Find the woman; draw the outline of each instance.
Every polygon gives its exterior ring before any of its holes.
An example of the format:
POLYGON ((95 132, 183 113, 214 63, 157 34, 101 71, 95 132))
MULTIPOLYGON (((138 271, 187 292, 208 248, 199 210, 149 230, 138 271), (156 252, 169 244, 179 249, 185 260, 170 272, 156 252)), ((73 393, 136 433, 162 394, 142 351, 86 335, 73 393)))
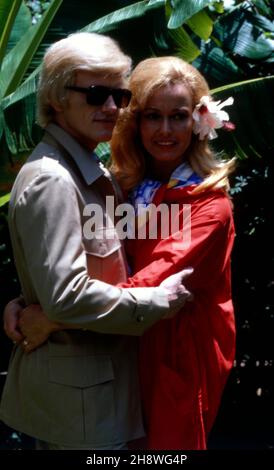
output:
MULTIPOLYGON (((122 286, 156 286, 167 276, 189 266, 195 267, 188 285, 194 296, 194 300, 172 319, 163 320, 155 325, 140 339, 140 371, 144 416, 147 432, 146 449, 205 449, 207 438, 217 413, 223 389, 233 362, 235 347, 235 330, 230 281, 230 257, 234 236, 234 230, 230 200, 227 194, 228 186, 227 177, 235 162, 219 162, 209 147, 208 140, 216 135, 215 128, 229 126, 227 113, 221 110, 225 103, 219 105, 210 100, 207 83, 198 71, 190 65, 175 57, 163 57, 144 60, 133 71, 130 81, 130 88, 133 94, 130 106, 121 113, 112 140, 112 170, 135 208, 138 222, 137 234, 131 231, 129 247, 134 275, 122 286), (157 207, 164 204, 166 220, 153 226, 153 237, 148 237, 152 215, 151 204, 157 207), (170 229, 164 237, 160 237, 163 226, 170 229), (139 230, 143 233, 142 238, 138 238, 139 230)), ((159 213, 155 220, 160 222, 159 213)))
POLYGON ((159 226, 157 239, 134 239, 132 248, 134 276, 126 284, 133 286, 156 286, 164 277, 185 267, 191 266, 195 269, 188 286, 194 295, 194 301, 185 306, 182 313, 167 321, 158 322, 141 338, 140 357, 140 372, 145 421, 147 427, 148 449, 205 449, 207 438, 217 413, 223 389, 233 362, 234 354, 235 328, 230 283, 230 257, 234 236, 234 230, 230 201, 227 195, 228 183, 227 176, 234 162, 219 163, 208 145, 208 138, 215 135, 215 128, 221 126, 229 117, 219 106, 209 100, 209 89, 204 79, 196 69, 179 59, 172 57, 146 59, 136 67, 131 76, 130 85, 133 97, 129 107, 125 109, 114 131, 112 142, 112 169, 123 189, 131 191, 130 198, 134 204, 142 204, 136 209, 141 217, 140 209, 150 203, 171 205, 180 204, 180 231, 184 230, 183 222, 186 206, 191 209, 190 222, 184 221, 190 228, 191 241, 175 239, 173 234, 161 240, 159 226))

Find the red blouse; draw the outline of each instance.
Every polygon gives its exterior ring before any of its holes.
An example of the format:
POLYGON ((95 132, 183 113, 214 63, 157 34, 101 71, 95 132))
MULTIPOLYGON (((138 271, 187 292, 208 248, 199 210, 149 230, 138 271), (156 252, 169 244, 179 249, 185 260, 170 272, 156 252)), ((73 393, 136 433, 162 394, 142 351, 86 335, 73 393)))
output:
POLYGON ((194 295, 194 300, 186 304, 182 311, 171 319, 161 320, 150 328, 141 338, 140 353, 140 378, 148 449, 205 449, 207 438, 216 416, 220 403, 222 392, 232 366, 235 352, 235 328, 233 308, 231 296, 230 257, 234 239, 234 227, 230 200, 221 190, 207 191, 197 195, 191 195, 194 185, 181 188, 167 189, 164 184, 156 192, 153 203, 179 204, 180 212, 180 229, 183 230, 183 213, 188 203, 191 210, 191 239, 188 247, 183 239, 177 240, 170 236, 165 239, 138 239, 130 241, 130 249, 133 259, 133 267, 135 274, 123 287, 157 286, 166 277, 189 266, 194 267, 194 272, 187 281, 187 285, 194 295))

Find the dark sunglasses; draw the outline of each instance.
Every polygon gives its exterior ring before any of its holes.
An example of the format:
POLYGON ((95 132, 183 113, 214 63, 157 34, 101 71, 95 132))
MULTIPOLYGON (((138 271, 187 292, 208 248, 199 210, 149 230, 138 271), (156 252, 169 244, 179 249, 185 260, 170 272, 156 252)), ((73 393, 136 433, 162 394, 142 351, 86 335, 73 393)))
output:
POLYGON ((86 88, 77 86, 67 86, 64 88, 86 94, 86 101, 89 105, 100 106, 105 103, 109 96, 112 96, 116 106, 119 108, 123 108, 127 107, 130 101, 132 95, 131 91, 127 89, 117 88, 112 88, 100 85, 93 85, 86 88))

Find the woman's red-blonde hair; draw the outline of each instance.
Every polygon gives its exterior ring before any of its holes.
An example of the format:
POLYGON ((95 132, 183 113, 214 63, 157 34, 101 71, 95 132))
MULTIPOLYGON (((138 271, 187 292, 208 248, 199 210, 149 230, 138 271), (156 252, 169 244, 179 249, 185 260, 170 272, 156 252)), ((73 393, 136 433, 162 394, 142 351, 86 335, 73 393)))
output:
MULTIPOLYGON (((201 97, 209 94, 209 88, 207 82, 198 70, 191 65, 177 57, 168 56, 147 59, 140 62, 133 71, 129 83, 129 87, 132 92, 132 97, 129 107, 122 110, 114 130, 111 142, 111 168, 123 189, 130 190, 142 180, 146 171, 145 152, 141 140, 139 129, 139 114, 145 109, 147 101, 154 91, 167 85, 177 83, 182 83, 188 87, 192 97, 193 109, 198 104, 201 97)), ((193 134, 190 146, 185 157, 195 172, 205 179, 196 189, 196 193, 208 188, 220 188, 227 190, 229 186, 227 177, 234 166, 234 160, 224 161, 218 159, 208 144, 207 138, 201 141, 193 134)))

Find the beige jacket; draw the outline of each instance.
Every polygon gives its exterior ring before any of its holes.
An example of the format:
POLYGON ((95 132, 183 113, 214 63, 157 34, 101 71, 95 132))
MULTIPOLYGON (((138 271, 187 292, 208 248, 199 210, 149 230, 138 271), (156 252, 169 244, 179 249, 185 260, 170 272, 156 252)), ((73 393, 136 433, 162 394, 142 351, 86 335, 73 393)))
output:
POLYGON ((73 331, 67 330, 53 334, 47 343, 31 354, 25 355, 19 345, 14 348, 10 362, 8 374, 2 398, 0 416, 10 426, 25 433, 48 442, 78 447, 110 445, 143 436, 137 369, 137 358, 138 336, 168 311, 168 301, 159 288, 120 289, 113 285, 125 280, 127 275, 123 249, 116 233, 114 224, 105 210, 105 195, 113 195, 117 198, 109 173, 99 162, 60 127, 50 124, 41 143, 37 147, 19 173, 12 191, 9 213, 9 223, 15 261, 23 292, 27 304, 39 302, 50 319, 72 324, 83 329, 73 331), (86 205, 95 203, 102 207, 105 219, 102 227, 97 227, 98 237, 87 239, 83 234, 83 227, 88 218, 84 214, 86 205), (104 227, 108 218, 108 236, 104 227))

